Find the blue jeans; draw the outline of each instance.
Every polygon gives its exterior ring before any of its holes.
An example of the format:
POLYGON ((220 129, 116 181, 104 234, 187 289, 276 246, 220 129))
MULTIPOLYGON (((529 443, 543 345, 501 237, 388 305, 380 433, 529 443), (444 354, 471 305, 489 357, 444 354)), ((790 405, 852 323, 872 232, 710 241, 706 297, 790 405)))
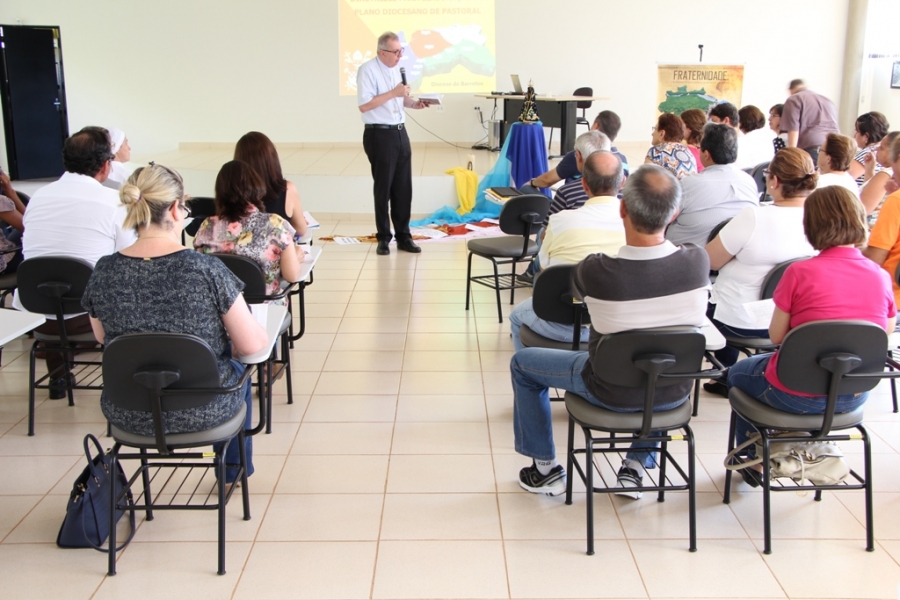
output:
MULTIPOLYGON (((515 351, 523 350, 524 346, 521 341, 519 330, 522 325, 526 325, 534 332, 550 339, 563 342, 572 342, 573 325, 565 325, 544 320, 536 316, 533 309, 532 298, 527 299, 515 306, 508 317, 515 351)), ((590 326, 584 326, 581 332, 581 342, 588 342, 590 333, 590 326)))
MULTIPOLYGON (((540 272, 541 268, 538 257, 543 241, 542 236, 545 226, 541 225, 534 233, 537 246, 537 251, 532 262, 528 266, 524 272, 524 274, 534 276, 540 272)), ((535 192, 528 192, 538 194, 542 193, 540 189, 530 188, 535 192)))
MULTIPOLYGON (((553 460, 556 456, 553 435, 549 391, 550 387, 563 389, 581 396, 594 405, 617 412, 640 412, 643 406, 630 410, 609 406, 592 396, 586 386, 581 374, 585 364, 589 359, 589 353, 540 348, 526 348, 516 352, 511 361, 510 367, 514 394, 514 419, 515 449, 519 453, 538 460, 553 460)), ((627 458, 641 462, 645 468, 652 468, 656 465, 655 452, 628 452, 627 458)), ((659 447, 657 442, 633 442, 630 448, 635 449, 659 447)), ((685 399, 657 407, 660 411, 672 409, 684 403, 685 399)))
MULTIPOLYGON (((825 411, 826 396, 813 397, 796 395, 782 391, 772 386, 765 377, 765 371, 772 354, 764 354, 750 357, 735 364, 728 372, 728 387, 734 386, 761 402, 778 410, 793 414, 821 414, 825 411)), ((835 412, 838 413, 850 412, 865 403, 869 392, 857 394, 838 395, 835 412)), ((736 431, 736 445, 744 443, 755 430, 743 417, 737 416, 736 431)))
MULTIPOLYGON (((719 321, 713 318, 715 310, 716 304, 710 303, 708 305, 707 316, 714 325, 723 335, 731 337, 750 338, 768 337, 768 329, 755 330, 745 329, 730 326, 719 321)), ((737 362, 740 354, 737 349, 726 346, 721 349, 715 351, 714 354, 717 360, 725 367, 730 367, 737 362)))
MULTIPOLYGON (((226 471, 226 482, 231 483, 237 478, 238 468, 226 466, 229 465, 240 465, 240 459, 238 438, 236 437, 230 441, 225 451, 226 471)), ((244 424, 244 429, 249 430, 252 426, 252 419, 253 397, 252 393, 251 380, 248 378, 243 390, 244 394, 244 399, 247 409, 244 424)), ((252 437, 245 437, 245 449, 247 464, 247 475, 248 477, 254 473, 254 469, 252 459, 252 437)), ((248 366, 236 360, 231 359, 232 365, 239 379, 248 366)))

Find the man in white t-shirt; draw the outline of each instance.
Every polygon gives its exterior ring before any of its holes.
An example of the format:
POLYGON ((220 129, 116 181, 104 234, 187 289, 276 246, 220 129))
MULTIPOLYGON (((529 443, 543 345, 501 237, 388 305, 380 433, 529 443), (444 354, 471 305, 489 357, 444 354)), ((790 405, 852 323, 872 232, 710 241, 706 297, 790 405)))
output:
MULTIPOLYGON (((93 266, 98 259, 133 244, 136 239, 135 231, 122 229, 125 213, 117 192, 102 185, 109 176, 113 155, 107 130, 99 127, 86 127, 65 140, 63 156, 66 171, 60 179, 36 191, 31 198, 23 219, 23 225, 27 233, 23 238, 23 254, 25 260, 43 256, 61 256, 81 259, 93 266)), ((83 313, 66 319, 65 326, 68 334, 91 333, 88 315, 83 313)), ((48 373, 63 365, 63 356, 59 353, 51 352, 46 355, 48 373)), ((36 331, 58 335, 60 330, 55 318, 49 320, 36 331)), ((65 397, 65 389, 52 389, 51 398, 65 397)), ((56 377, 52 384, 62 385, 66 383, 62 377, 56 377)), ((23 309, 17 296, 13 306, 23 309)))

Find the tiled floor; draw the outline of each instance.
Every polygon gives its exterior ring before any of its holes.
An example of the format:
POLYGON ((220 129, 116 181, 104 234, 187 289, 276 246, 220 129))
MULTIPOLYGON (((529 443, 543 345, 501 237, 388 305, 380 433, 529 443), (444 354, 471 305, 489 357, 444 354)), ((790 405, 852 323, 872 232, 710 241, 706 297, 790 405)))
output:
MULTIPOLYGON (((523 492, 516 483, 517 471, 530 461, 514 453, 508 360, 513 352, 506 325, 498 324, 490 290, 476 290, 473 309, 464 311, 465 246, 462 242, 425 243, 422 255, 375 256, 374 246, 326 246, 308 293, 308 332, 293 352, 295 403, 287 406, 282 382, 275 403, 273 434, 255 437, 256 473, 250 480, 252 521, 241 521, 239 505, 231 505, 228 518, 227 576, 215 576, 215 522, 213 514, 162 513, 152 522, 140 522, 135 540, 119 556, 119 575, 105 577, 105 556, 91 550, 62 550, 54 544, 72 482, 82 467, 81 437, 105 430, 95 393, 78 393, 75 409, 60 401, 42 400, 37 410, 37 436, 25 436, 27 356, 23 339, 4 348, 0 378, 0 579, 3 598, 722 598, 896 598, 900 572, 900 417, 891 413, 888 389, 882 385, 867 403, 867 416, 874 439, 876 551, 864 552, 863 505, 861 493, 826 494, 821 504, 806 496, 779 494, 773 500, 774 554, 761 554, 761 495, 740 482, 729 507, 721 503, 728 412, 725 400, 705 397, 693 426, 698 438, 698 553, 687 551, 686 496, 672 492, 663 503, 596 496, 596 556, 585 556, 583 492, 572 505, 523 492)), ((370 223, 325 223, 321 232, 367 233, 370 223)), ((554 405, 558 448, 563 448, 564 406, 554 405)), ((849 461, 859 465, 858 450, 846 444, 849 461)))

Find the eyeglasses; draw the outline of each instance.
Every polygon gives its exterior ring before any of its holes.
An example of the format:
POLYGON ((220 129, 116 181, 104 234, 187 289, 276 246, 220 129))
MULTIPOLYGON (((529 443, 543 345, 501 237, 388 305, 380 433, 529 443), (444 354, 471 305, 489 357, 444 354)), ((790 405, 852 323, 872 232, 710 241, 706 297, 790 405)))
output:
POLYGON ((380 49, 384 52, 391 53, 398 57, 402 55, 404 51, 403 48, 399 48, 401 49, 394 50, 380 49))
POLYGON ((771 172, 767 169, 763 169, 763 174, 767 177, 771 175, 771 172))
POLYGON ((177 207, 184 212, 185 218, 187 218, 191 216, 191 210, 187 205, 182 202, 178 201, 177 201, 172 204, 177 204, 177 207))
POLYGON ((655 132, 657 131, 657 127, 656 126, 652 126, 651 128, 651 132, 655 132))

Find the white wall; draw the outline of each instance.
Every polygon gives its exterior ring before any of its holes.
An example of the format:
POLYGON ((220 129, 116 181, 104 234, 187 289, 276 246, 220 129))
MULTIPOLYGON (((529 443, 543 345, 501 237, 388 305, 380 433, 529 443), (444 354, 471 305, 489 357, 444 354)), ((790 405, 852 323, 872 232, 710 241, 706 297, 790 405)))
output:
MULTIPOLYGON (((71 132, 91 123, 124 129, 137 153, 171 151, 184 141, 231 142, 248 130, 261 130, 279 142, 359 142, 362 130, 354 97, 338 96, 337 7, 335 0, 116 0, 4 0, 0 6, 0 24, 60 25, 62 41, 71 132)), ((699 44, 705 44, 704 62, 745 64, 744 103, 766 108, 784 99, 787 81, 803 76, 813 89, 838 100, 848 0, 757 0, 752 3, 735 3, 730 0, 684 0, 676 5, 666 0, 566 0, 556 3, 557 14, 550 14, 546 0, 496 0, 498 87, 505 90, 510 72, 533 79, 539 92, 567 93, 585 84, 612 101, 595 104, 592 114, 607 107, 619 113, 623 120, 622 141, 648 140, 655 107, 656 63, 696 62, 699 44)), ((414 113, 421 124, 447 140, 473 143, 484 135, 472 107, 480 104, 487 114, 491 102, 464 95, 448 97, 444 112, 425 111, 414 113)), ((437 141, 413 123, 409 130, 413 141, 437 141)), ((5 164, 5 148, 0 149, 0 163, 5 164)))

